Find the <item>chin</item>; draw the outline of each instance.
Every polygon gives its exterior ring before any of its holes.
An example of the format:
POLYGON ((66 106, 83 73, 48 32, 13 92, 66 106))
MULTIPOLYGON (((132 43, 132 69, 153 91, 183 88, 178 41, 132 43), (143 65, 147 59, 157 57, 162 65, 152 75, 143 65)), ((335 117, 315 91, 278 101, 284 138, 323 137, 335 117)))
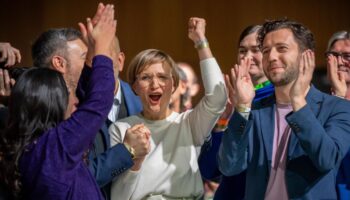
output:
POLYGON ((157 106, 149 106, 149 111, 152 113, 159 113, 161 111, 160 106, 156 105, 157 106))

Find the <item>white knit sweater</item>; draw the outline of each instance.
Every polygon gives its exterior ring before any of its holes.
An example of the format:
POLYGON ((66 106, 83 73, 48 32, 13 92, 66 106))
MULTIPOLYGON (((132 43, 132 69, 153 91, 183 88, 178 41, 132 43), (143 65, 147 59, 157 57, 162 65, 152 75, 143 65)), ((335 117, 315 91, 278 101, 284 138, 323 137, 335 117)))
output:
POLYGON ((146 197, 152 195, 162 194, 173 197, 185 197, 198 196, 203 193, 203 185, 197 162, 198 155, 195 147, 202 145, 205 139, 210 133, 220 115, 223 111, 226 105, 227 97, 225 86, 221 71, 215 59, 210 58, 200 61, 202 77, 205 90, 205 95, 194 109, 180 114, 175 112, 163 120, 153 121, 145 119, 142 115, 131 116, 117 122, 110 127, 111 145, 114 145, 123 141, 125 135, 126 129, 136 124, 143 123, 151 130, 151 150, 144 161, 140 170, 136 172, 129 170, 120 176, 113 182, 111 193, 112 200, 138 200, 146 197))

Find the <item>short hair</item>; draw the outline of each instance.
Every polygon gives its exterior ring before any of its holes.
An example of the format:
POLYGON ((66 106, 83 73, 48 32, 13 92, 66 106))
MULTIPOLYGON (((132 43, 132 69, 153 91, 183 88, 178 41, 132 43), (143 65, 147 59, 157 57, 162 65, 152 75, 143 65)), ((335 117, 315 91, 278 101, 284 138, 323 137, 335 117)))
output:
POLYGON ((350 33, 348 31, 342 30, 344 31, 341 31, 334 33, 330 39, 329 39, 327 47, 327 51, 331 51, 330 50, 337 41, 342 40, 350 40, 350 33))
POLYGON ((303 51, 309 49, 314 51, 315 49, 315 42, 314 37, 311 31, 306 27, 300 23, 286 19, 279 19, 281 20, 266 21, 263 25, 262 29, 260 30, 258 35, 258 39, 260 46, 261 47, 262 47, 265 37, 268 33, 281 29, 288 29, 292 32, 295 39, 298 44, 300 50, 303 51))
POLYGON ((241 32, 241 33, 239 37, 238 43, 238 47, 239 46, 243 39, 247 36, 253 33, 259 32, 261 30, 262 26, 263 25, 251 25, 247 27, 241 32))
POLYGON ((134 84, 136 80, 136 76, 144 70, 144 68, 150 65, 157 63, 167 64, 171 69, 172 76, 174 81, 174 87, 177 88, 179 84, 179 76, 176 70, 176 66, 177 66, 173 59, 166 53, 160 50, 154 49, 148 49, 143 51, 142 51, 135 56, 131 61, 128 68, 128 81, 130 85, 134 84))
POLYGON ((67 42, 76 40, 81 38, 81 34, 78 30, 71 28, 60 28, 58 29, 50 29, 41 34, 36 40, 32 46, 32 57, 34 66, 47 68, 51 68, 51 60, 54 55, 59 55, 67 58, 68 54, 67 49, 67 42))

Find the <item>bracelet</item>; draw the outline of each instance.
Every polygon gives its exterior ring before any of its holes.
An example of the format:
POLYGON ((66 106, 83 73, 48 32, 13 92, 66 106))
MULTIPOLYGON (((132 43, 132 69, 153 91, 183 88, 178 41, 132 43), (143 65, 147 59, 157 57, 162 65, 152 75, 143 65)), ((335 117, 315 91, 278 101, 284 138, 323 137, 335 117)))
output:
POLYGON ((227 126, 229 122, 229 119, 219 119, 217 123, 218 125, 227 126))
POLYGON ((215 125, 214 129, 217 130, 222 131, 226 130, 227 127, 229 122, 229 119, 219 119, 215 125))
POLYGON ((246 106, 247 105, 242 104, 241 105, 237 105, 236 110, 240 113, 249 113, 251 110, 251 108, 246 106))
POLYGON ((123 143, 126 148, 129 152, 131 156, 132 159, 136 158, 135 157, 135 149, 127 144, 125 143, 123 143))
POLYGON ((209 44, 206 38, 202 40, 200 40, 196 42, 195 43, 194 47, 199 50, 202 49, 210 47, 209 46, 209 44))

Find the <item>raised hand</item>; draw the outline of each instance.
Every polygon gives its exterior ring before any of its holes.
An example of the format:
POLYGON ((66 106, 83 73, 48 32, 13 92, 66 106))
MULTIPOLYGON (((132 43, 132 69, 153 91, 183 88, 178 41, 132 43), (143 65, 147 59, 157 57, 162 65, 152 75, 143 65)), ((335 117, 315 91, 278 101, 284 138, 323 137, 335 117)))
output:
POLYGON ((235 105, 235 92, 233 87, 230 81, 230 79, 229 75, 225 74, 223 75, 224 77, 225 83, 228 96, 229 97, 224 111, 220 117, 220 119, 230 119, 233 113, 235 105))
POLYGON ((231 68, 231 80, 232 78, 231 84, 233 92, 234 96, 233 94, 232 100, 234 104, 234 107, 245 107, 250 108, 253 100, 255 96, 255 92, 254 88, 249 72, 251 61, 249 58, 245 58, 241 61, 240 65, 235 64, 234 68, 231 68))
POLYGON ((6 67, 9 67, 21 62, 21 55, 19 50, 13 47, 12 47, 10 43, 0 43, 0 63, 4 63, 5 68, 6 67))
POLYGON ((306 50, 306 51, 302 53, 302 57, 300 61, 299 68, 298 76, 296 80, 292 86, 289 94, 291 99, 293 110, 296 111, 306 105, 306 96, 309 89, 313 74, 313 73, 315 66, 315 59, 314 52, 310 50, 306 50))
POLYGON ((205 19, 202 18, 192 17, 189 19, 188 26, 188 37, 195 43, 202 40, 205 40, 205 29, 206 23, 205 19))
POLYGON ((87 18, 87 30, 88 38, 89 42, 93 44, 94 48, 94 54, 97 55, 101 54, 110 57, 112 57, 110 49, 110 46, 114 39, 116 30, 116 21, 114 18, 114 6, 108 4, 103 11, 99 20, 96 25, 97 26, 93 26, 91 19, 87 18))
MULTIPOLYGON (((105 38, 102 36, 101 39, 109 40, 108 34, 113 32, 113 38, 115 34, 116 25, 116 21, 114 19, 114 5, 106 5, 99 3, 96 13, 92 19, 87 18, 87 23, 85 26, 82 22, 78 23, 83 39, 85 43, 88 47, 88 52, 86 60, 87 64, 91 66, 92 57, 98 54, 102 54, 111 57, 111 52, 105 50, 105 45, 101 46, 102 43, 96 43, 95 38, 98 35, 102 35, 98 32, 107 32, 102 34, 106 36, 105 38), (96 52, 96 47, 101 51, 103 52, 96 52), (111 26, 114 27, 111 30, 111 26), (107 30, 109 26, 109 31, 107 30), (95 45, 97 44, 100 46, 95 45)), ((113 42, 109 42, 109 49, 110 47, 113 42)))
MULTIPOLYGON (((100 19, 103 12, 105 8, 105 5, 103 3, 99 3, 97 9, 97 10, 94 16, 91 21, 92 25, 95 26, 96 26, 97 23, 100 19)), ((87 46, 89 46, 89 42, 87 33, 87 29, 85 25, 83 23, 79 22, 78 24, 82 35, 83 40, 87 46)))
POLYGON ((212 53, 209 47, 209 44, 205 36, 205 30, 206 24, 205 19, 202 18, 192 17, 189 19, 188 26, 188 36, 194 43, 198 53, 200 61, 201 60, 202 60, 213 57, 212 53))
POLYGON ((336 57, 332 55, 329 55, 327 58, 327 71, 328 79, 330 80, 332 88, 332 94, 341 97, 346 97, 347 87, 345 79, 344 74, 340 72, 338 72, 338 61, 336 57))

